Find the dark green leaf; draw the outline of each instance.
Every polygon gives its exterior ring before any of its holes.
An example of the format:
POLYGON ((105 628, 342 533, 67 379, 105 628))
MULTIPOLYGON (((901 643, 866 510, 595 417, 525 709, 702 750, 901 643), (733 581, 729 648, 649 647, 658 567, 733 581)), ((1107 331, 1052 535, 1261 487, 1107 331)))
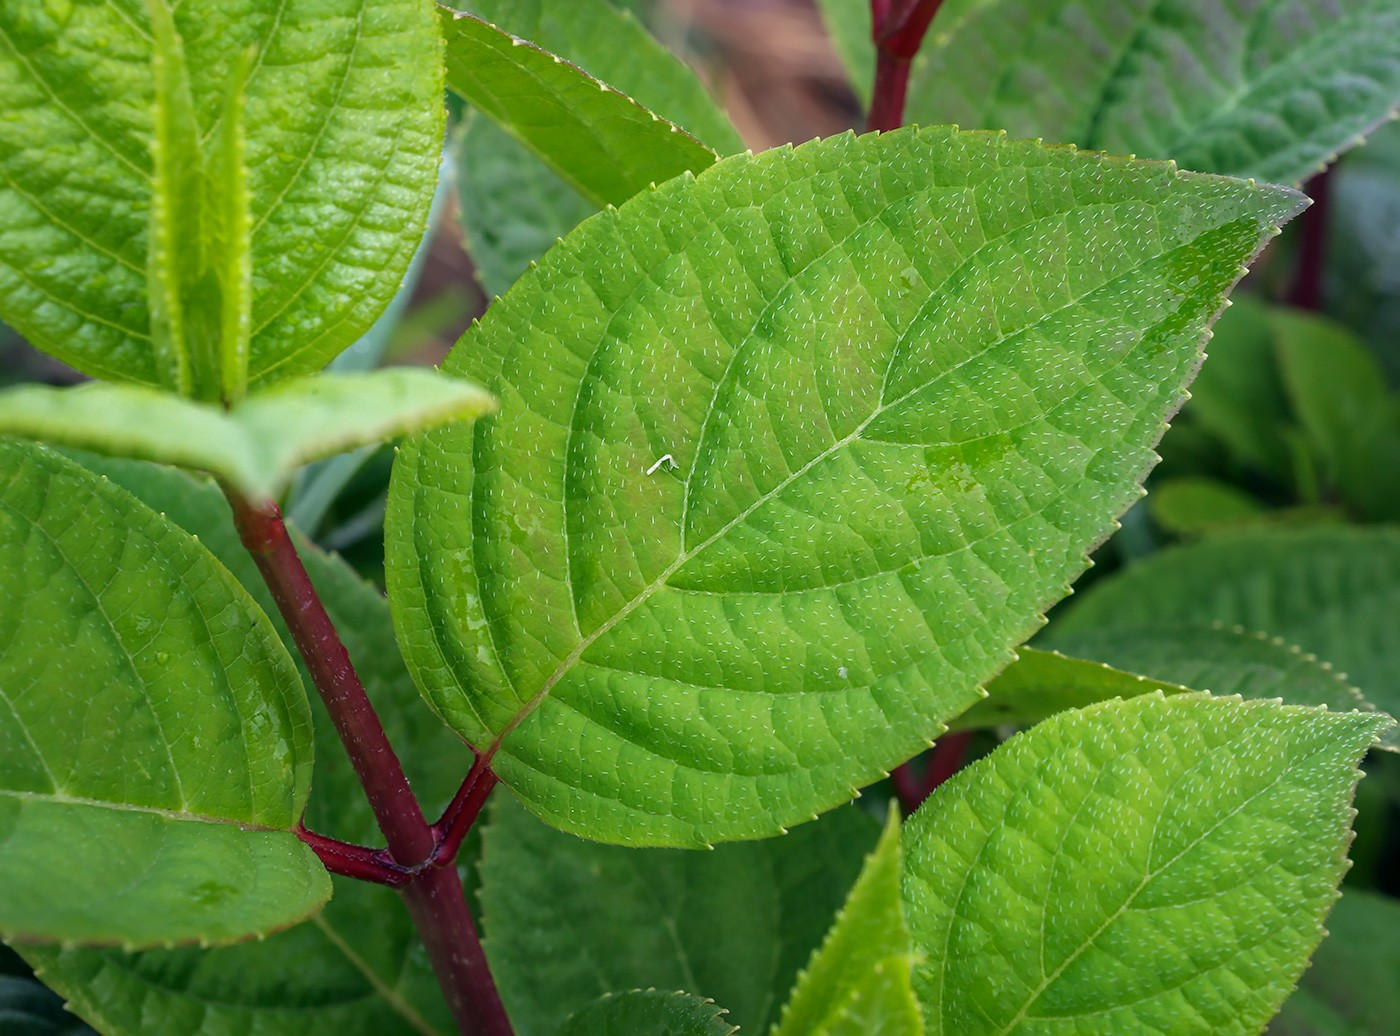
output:
POLYGON ((507 795, 497 797, 483 839, 482 898, 487 954, 518 1036, 549 1036, 569 1014, 605 993, 650 987, 698 993, 728 1007, 727 1020, 747 1032, 764 1032, 773 1021, 796 976, 822 938, 860 870, 862 857, 876 843, 878 825, 851 806, 773 840, 726 845, 709 852, 603 846, 561 833, 535 820, 507 795))
POLYGON ((1153 520, 1166 531, 1182 536, 1199 535, 1238 525, 1253 523, 1265 518, 1269 513, 1262 503, 1236 486, 1215 479, 1199 477, 1187 477, 1163 481, 1154 485, 1148 499, 1153 520))
POLYGON ((722 1019, 724 1012, 710 1001, 679 992, 669 993, 653 990, 638 990, 615 994, 608 994, 572 1015, 557 1032, 555 1036, 729 1036, 737 1030, 722 1019))
POLYGON ((1343 873, 1357 763, 1389 718, 1187 694, 1166 698, 1152 694, 1059 714, 1019 736, 946 782, 905 825, 905 903, 916 949, 924 955, 914 981, 930 1036, 1016 1036, 1052 1032, 1155 1036, 1253 1036, 1276 1010, 1323 935, 1322 923, 1343 873))

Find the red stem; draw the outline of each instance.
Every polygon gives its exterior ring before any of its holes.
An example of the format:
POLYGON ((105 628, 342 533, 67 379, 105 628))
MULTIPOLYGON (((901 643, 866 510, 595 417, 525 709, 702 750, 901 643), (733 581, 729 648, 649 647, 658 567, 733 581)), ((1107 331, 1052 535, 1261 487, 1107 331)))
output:
POLYGON ((327 870, 335 874, 399 888, 412 881, 413 872, 405 869, 392 861, 386 853, 333 839, 308 830, 302 823, 293 832, 315 852, 327 870))
POLYGON ((1322 289, 1325 266, 1328 225, 1328 202, 1330 175, 1330 167, 1308 180, 1303 189, 1313 201, 1299 219, 1301 236, 1296 277, 1289 300, 1294 306, 1318 311, 1322 305, 1322 289))
POLYGON ((968 746, 972 738, 972 731, 962 731, 945 735, 937 740, 932 750, 922 789, 923 798, 927 798, 932 792, 955 773, 961 766, 968 746))
POLYGON ((911 60, 917 53, 929 26, 943 0, 872 0, 872 37, 877 50, 876 72, 867 124, 868 131, 888 131, 902 126, 911 60))
POLYGON ((230 487, 225 488, 243 544, 252 555, 296 643, 369 800, 388 847, 383 860, 366 859, 355 847, 300 829, 297 834, 308 842, 332 871, 380 881, 384 876, 371 862, 406 873, 408 880, 400 890, 463 1036, 512 1036, 512 1031, 470 915, 453 854, 441 854, 438 833, 427 822, 352 663, 293 545, 278 508, 271 500, 255 504, 230 487))
POLYGON ((894 768, 889 774, 897 797, 905 816, 912 814, 923 801, 922 784, 914 774, 910 760, 894 768))
POLYGON ((477 818, 498 778, 489 767, 489 759, 479 754, 475 763, 439 821, 432 826, 438 839, 438 848, 434 858, 435 863, 444 864, 455 859, 463 840, 477 818))

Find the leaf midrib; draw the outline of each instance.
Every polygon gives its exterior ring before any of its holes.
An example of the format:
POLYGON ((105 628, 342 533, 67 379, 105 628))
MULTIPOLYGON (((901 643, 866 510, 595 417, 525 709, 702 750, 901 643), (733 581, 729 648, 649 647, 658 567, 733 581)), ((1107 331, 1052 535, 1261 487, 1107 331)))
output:
POLYGON ((288 832, 287 828, 264 825, 222 817, 185 811, 69 795, 61 792, 51 793, 31 792, 0 788, 0 796, 21 800, 60 805, 72 805, 105 809, 114 811, 153 815, 174 821, 218 824, 252 832, 288 832))

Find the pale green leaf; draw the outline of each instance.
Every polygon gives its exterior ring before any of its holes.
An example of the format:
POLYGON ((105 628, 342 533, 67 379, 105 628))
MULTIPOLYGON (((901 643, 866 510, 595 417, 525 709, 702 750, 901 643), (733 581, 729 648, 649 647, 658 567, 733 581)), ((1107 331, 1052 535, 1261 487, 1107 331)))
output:
POLYGON ((489 295, 500 296, 559 239, 598 209, 490 119, 477 115, 471 117, 453 142, 458 168, 457 186, 460 218, 478 279, 489 295))
POLYGON ((722 155, 744 151, 743 142, 725 114, 719 108, 693 70, 668 51, 641 24, 633 13, 607 0, 459 0, 449 6, 474 15, 557 56, 677 126, 722 155))
POLYGON ((65 1010, 63 1000, 34 980, 0 974, 0 1031, 7 1036, 95 1036, 94 1032, 65 1010))
MULTIPOLYGON (((410 921, 394 891, 337 877, 334 899, 311 922, 258 942, 211 950, 188 949, 127 954, 114 950, 59 950, 25 947, 25 956, 110 1036, 224 1036, 229 1031, 251 1031, 274 1036, 452 1036, 456 1030, 410 921)), ((386 600, 338 559, 300 541, 297 546, 427 813, 437 816, 471 763, 470 751, 423 705, 397 651, 386 600)), ((83 460, 193 534, 238 576, 269 613, 290 648, 291 640, 249 555, 240 545, 223 493, 176 470, 132 461, 88 457, 83 460)), ((318 699, 314 699, 316 760, 306 824, 314 830, 364 845, 382 842, 368 804, 318 699)), ((474 839, 458 861, 475 875, 474 839)))
POLYGON ((898 808, 892 803, 882 840, 866 861, 861 874, 828 935, 799 979, 777 1025, 772 1030, 774 1036, 923 1036, 920 1008, 910 987, 914 958, 901 900, 900 828, 898 808))
POLYGON ((1124 0, 1108 4, 1075 0, 948 0, 939 10, 915 66, 906 114, 910 122, 947 122, 1178 162, 1183 168, 1295 184, 1322 168, 1400 104, 1400 9, 1390 0, 1299 0, 1289 3, 1203 2, 1199 0, 1124 0))
MULTIPOLYGON (((252 248, 248 374, 254 387, 315 370, 360 336, 393 296, 421 235, 440 161, 443 127, 441 45, 428 0, 232 0, 177 6, 173 24, 181 37, 205 162, 221 169, 228 139, 222 123, 237 65, 255 48, 246 86, 244 141, 252 248)), ((41 0, 8 0, 0 8, 0 144, 0 316, 36 345, 91 375, 160 385, 146 286, 155 122, 151 32, 143 0, 54 5, 41 0)), ((226 272, 237 277, 235 256, 225 254, 226 272)))
POLYGON ((303 463, 449 422, 477 418, 495 408, 490 396, 471 382, 426 369, 401 367, 360 374, 321 374, 293 380, 248 397, 230 410, 138 386, 89 383, 66 389, 26 384, 0 393, 0 433, 37 439, 96 452, 178 465, 214 473, 253 497, 269 496, 303 463))
POLYGON ((1400 985, 1395 980, 1400 971, 1400 902, 1393 898, 1348 887, 1327 920, 1328 938, 1321 944, 1297 990, 1285 1003, 1281 1012, 1268 1029, 1269 1036, 1392 1036, 1400 1013, 1400 985))
POLYGON ((1060 714, 1008 742, 940 787, 905 826, 905 904, 916 949, 926 957, 914 974, 929 1036, 963 1036, 1076 1033, 1080 1036, 1254 1036, 1286 996, 1322 936, 1324 919, 1344 870, 1357 761, 1390 719, 1369 714, 1185 695, 1166 698, 1153 694, 1060 714))
POLYGON ((763 1033, 774 1020, 798 973, 822 939, 880 833, 876 823, 853 807, 842 808, 777 839, 720 846, 712 852, 625 848, 584 841, 539 823, 506 794, 495 799, 483 838, 481 897, 488 959, 518 1036, 550 1036, 567 1016, 605 993, 648 987, 697 993, 727 1006, 727 1020, 747 1033, 763 1033))
POLYGON ((1262 503, 1248 493, 1229 483, 1206 477, 1183 477, 1155 483, 1148 498, 1153 520, 1166 531, 1181 536, 1201 535, 1224 528, 1266 520, 1269 512, 1262 503))
POLYGON ((445 369, 472 375, 502 399, 502 414, 480 428, 435 432, 400 454, 386 523, 390 590, 406 656, 429 700, 540 817, 595 839, 690 846, 772 834, 839 803, 930 743, 1010 658, 1134 497, 1161 430, 1199 359, 1204 330, 1247 260, 1300 201, 1294 192, 939 128, 836 138, 725 160, 699 178, 684 176, 585 222, 512 289, 453 350, 445 369))
POLYGON ((987 696, 949 723, 950 730, 969 730, 1009 724, 1029 726, 1058 713, 1119 697, 1127 698, 1154 691, 1170 694, 1180 693, 1188 688, 1120 670, 1099 662, 1064 655, 1059 652, 1020 647, 1015 660, 986 686, 987 696))
POLYGON ((6 938, 146 945, 187 941, 222 942, 278 929, 314 913, 331 893, 328 878, 313 853, 289 832, 306 804, 312 757, 310 713, 293 665, 266 619, 228 573, 195 541, 118 489, 41 448, 3 442, 0 446, 0 556, 7 592, 0 604, 0 690, 6 709, 0 716, 0 932, 6 938))
POLYGON ((608 994, 572 1015, 557 1032, 555 1036, 729 1036, 737 1030, 723 1018, 725 1012, 710 1001, 680 992, 670 993, 650 989, 608 994))
POLYGON ((1133 628, 1148 631, 1164 623, 1223 624, 1277 636, 1328 663, 1377 707, 1392 714, 1400 712, 1400 652, 1395 651, 1394 622, 1400 611, 1400 530, 1386 527, 1359 528, 1330 525, 1311 528, 1259 528, 1218 534, 1196 544, 1165 550, 1092 587, 1069 608, 1051 631, 1056 638, 1068 638, 1090 630, 1133 628))
POLYGON ((862 105, 869 105, 875 75, 876 51, 872 36, 871 5, 868 0, 817 0, 817 4, 835 49, 847 73, 851 87, 862 105))
POLYGON ((716 153, 680 128, 645 109, 635 101, 556 56, 473 16, 443 10, 439 21, 447 41, 446 68, 448 86, 511 133, 575 189, 596 205, 620 204, 650 184, 663 182, 685 172, 699 172, 715 162, 716 153))

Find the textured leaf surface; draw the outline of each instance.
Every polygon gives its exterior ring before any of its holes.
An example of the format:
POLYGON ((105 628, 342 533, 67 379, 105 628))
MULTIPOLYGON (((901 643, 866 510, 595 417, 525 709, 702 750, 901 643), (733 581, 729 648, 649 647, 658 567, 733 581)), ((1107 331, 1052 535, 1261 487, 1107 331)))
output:
POLYGON ((1095 629, 1148 628, 1165 623, 1219 623, 1277 636, 1330 664, 1379 708, 1393 714, 1400 711, 1400 652, 1396 652, 1395 619, 1400 612, 1400 530, 1384 527, 1360 528, 1332 525, 1308 529, 1262 529, 1218 534, 1198 544, 1162 551, 1093 587, 1065 613, 1052 632, 1057 639, 1095 629))
POLYGON ((687 171, 698 172, 715 162, 716 153, 683 130, 555 55, 475 17, 442 10, 440 21, 447 42, 446 65, 448 86, 509 131, 562 178, 596 205, 619 204, 650 184, 662 182, 687 171))
MULTIPOLYGON (((109 1036, 223 1036, 231 1030, 279 1036, 448 1036, 456 1032, 426 957, 397 895, 383 888, 336 877, 334 898, 311 922, 262 940, 214 950, 187 949, 126 954, 116 950, 70 950, 25 947, 27 958, 109 1036)), ((437 816, 471 763, 470 751, 425 708, 397 652, 385 599, 337 558, 299 542, 304 561, 428 813, 437 816)), ((222 493, 177 471, 138 462, 89 457, 85 461, 192 533, 234 572, 268 611, 288 645, 291 641, 249 556, 240 546, 222 493)), ((314 699, 317 753, 306 822, 313 830, 363 844, 379 844, 380 836, 363 794, 318 699, 314 699)), ((474 876, 474 841, 469 841, 460 860, 474 876)))
POLYGON ((928 744, 1006 662, 1133 498, 1151 450, 1197 361, 1206 323, 1271 226, 1297 209, 1295 193, 979 134, 939 129, 839 138, 724 161, 701 178, 682 177, 582 224, 461 340, 445 368, 473 376, 501 398, 504 411, 481 431, 435 433, 399 456, 387 522, 391 596, 409 664, 432 703, 541 817, 598 839, 681 846, 772 834, 836 804, 928 744))
POLYGON ((598 209, 490 119, 476 114, 456 138, 457 181, 460 218, 479 281, 489 295, 500 296, 553 245, 598 209))
MULTIPOLYGON (((1061 652, 1081 658, 1092 658, 1129 672, 1217 695, 1238 695, 1247 699, 1282 699, 1286 704, 1325 706, 1335 711, 1374 710, 1373 706, 1329 664, 1276 637, 1250 632, 1239 626, 1161 623, 1148 628, 1096 630, 1050 640, 1061 652)), ((1382 736, 1382 744, 1395 748, 1398 733, 1393 729, 1382 736)))
POLYGON ((655 990, 634 990, 615 995, 606 995, 573 1015, 557 1032, 556 1036, 729 1036, 737 1030, 723 1019, 724 1012, 710 1001, 682 993, 668 993, 655 990))
POLYGON ((829 934, 799 979, 773 1036, 923 1036, 920 1008, 911 990, 911 973, 914 957, 901 899, 900 827, 898 810, 893 803, 882 839, 868 860, 829 934))
POLYGON ((725 114, 719 108, 693 70, 664 47, 641 24, 633 13, 608 0, 460 0, 451 6, 474 15, 565 60, 683 130, 724 156, 744 150, 743 142, 725 114))
POLYGON ((292 664, 270 625, 235 582, 196 542, 121 491, 44 449, 0 443, 0 557, 7 591, 0 605, 0 701, 0 934, 7 938, 120 943, 134 946, 183 941, 227 941, 282 928, 315 912, 330 894, 329 880, 315 856, 289 832, 305 805, 312 763, 310 713, 292 664))
POLYGON ((0 974, 0 1031, 9 1036, 94 1036, 93 1031, 64 1010, 63 1000, 35 980, 0 974))
POLYGON ((495 800, 483 841, 481 896, 488 958, 518 1036, 549 1036, 567 1016, 605 993, 648 988, 692 991, 727 1007, 726 1020, 747 1032, 763 1033, 776 1018, 799 970, 819 944, 860 871, 862 856, 875 845, 879 825, 853 807, 838 810, 779 839, 726 845, 705 853, 660 849, 638 850, 588 842, 544 826, 504 794, 495 800))
POLYGON ((1344 870, 1357 762, 1388 719, 1373 715, 1193 696, 1149 695, 1061 714, 1007 743, 942 786, 905 826, 905 903, 916 948, 925 956, 914 983, 930 1035, 1031 1034, 1256 1034, 1288 993, 1323 933, 1322 924, 1344 870))
POLYGON ((816 0, 835 49, 845 68, 852 88, 862 105, 868 106, 874 81, 876 53, 872 38, 871 5, 865 0, 816 0))
POLYGON ((1116 669, 1101 662, 1023 646, 1014 661, 986 686, 987 696, 949 723, 951 730, 971 730, 1007 724, 1030 726, 1058 713, 1118 697, 1127 698, 1154 691, 1170 694, 1180 693, 1188 688, 1116 669))
POLYGON ((29 384, 0 393, 0 433, 27 437, 108 454, 179 465, 215 473, 254 497, 269 496, 303 463, 453 421, 476 418, 495 409, 491 396, 469 381, 420 368, 392 368, 361 374, 322 374, 294 380, 248 398, 230 410, 138 386, 91 383, 64 389, 29 384))
POLYGON ((1296 990, 1267 1031, 1270 1036, 1391 1036, 1400 1012, 1400 989, 1394 978, 1400 971, 1400 902, 1390 897, 1348 887, 1327 918, 1328 938, 1323 942, 1296 990))
POLYGON ((907 111, 910 122, 947 122, 1178 162, 1186 168, 1285 183, 1301 183, 1400 104, 1400 10, 1389 0, 1301 0, 1289 4, 1187 0, 1127 0, 1121 3, 1095 3, 1082 0, 950 0, 939 9, 915 68, 907 111))
MULTIPOLYGON (((254 386, 316 369, 360 336, 394 295, 422 231, 437 174, 443 130, 441 46, 428 0, 236 0, 226 3, 182 4, 175 14, 190 74, 194 108, 207 151, 214 151, 233 65, 252 45, 257 55, 248 77, 244 127, 252 235, 252 303, 249 367, 254 386)), ((152 50, 145 5, 138 0, 52 5, 37 0, 8 0, 0 9, 0 93, 7 116, 0 131, 0 314, 35 345, 94 376, 159 385, 146 292, 147 224, 152 195, 152 50)))

